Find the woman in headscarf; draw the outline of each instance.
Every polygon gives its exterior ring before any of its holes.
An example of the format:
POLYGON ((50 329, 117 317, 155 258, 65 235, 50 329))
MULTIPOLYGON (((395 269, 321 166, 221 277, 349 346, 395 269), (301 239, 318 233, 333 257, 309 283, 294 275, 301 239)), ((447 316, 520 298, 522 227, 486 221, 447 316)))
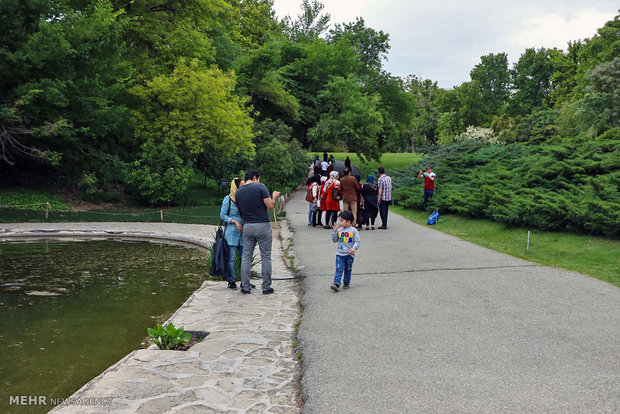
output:
POLYGON ((363 224, 366 225, 365 230, 375 229, 375 222, 378 212, 378 188, 375 182, 373 175, 368 175, 366 181, 361 190, 361 195, 363 200, 364 220, 363 224))
POLYGON ((326 176, 321 176, 320 178, 319 191, 319 200, 318 204, 321 211, 321 215, 319 220, 318 221, 320 226, 323 227, 321 223, 326 223, 326 211, 327 213, 326 207, 327 205, 325 200, 323 200, 323 192, 325 184, 326 184, 327 178, 326 176))
POLYGON ((224 233, 224 238, 229 246, 228 269, 228 288, 236 290, 237 286, 235 282, 235 274, 234 267, 237 251, 241 255, 243 251, 243 239, 242 232, 243 220, 236 204, 235 193, 245 183, 239 178, 234 178, 231 183, 230 188, 230 193, 223 200, 220 213, 220 219, 226 222, 224 233))
POLYGON ((333 200, 333 191, 336 189, 340 189, 340 183, 338 179, 339 175, 338 171, 332 171, 330 174, 330 178, 325 182, 322 193, 323 197, 322 198, 321 203, 325 202, 326 216, 325 224, 324 228, 331 229, 333 224, 337 219, 338 213, 340 210, 340 200, 333 200))

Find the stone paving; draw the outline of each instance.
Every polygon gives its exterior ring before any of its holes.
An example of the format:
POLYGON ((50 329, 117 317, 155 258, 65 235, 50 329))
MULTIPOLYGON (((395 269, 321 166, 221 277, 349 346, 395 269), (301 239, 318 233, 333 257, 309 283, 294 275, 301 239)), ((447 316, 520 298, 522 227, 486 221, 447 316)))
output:
MULTIPOLYGON (((209 332, 208 336, 187 351, 163 351, 151 348, 134 351, 84 386, 67 400, 67 405, 54 408, 53 413, 225 413, 300 413, 299 383, 300 365, 293 344, 299 313, 299 282, 285 264, 285 257, 275 254, 289 248, 291 235, 284 221, 282 225, 282 243, 278 231, 274 231, 274 239, 272 263, 275 294, 264 296, 258 288, 250 296, 228 289, 224 282, 206 281, 168 321, 187 330, 209 332)), ((20 237, 121 237, 168 239, 206 246, 211 241, 215 226, 176 224, 142 223, 58 223, 0 224, 0 239, 12 239, 20 237)))

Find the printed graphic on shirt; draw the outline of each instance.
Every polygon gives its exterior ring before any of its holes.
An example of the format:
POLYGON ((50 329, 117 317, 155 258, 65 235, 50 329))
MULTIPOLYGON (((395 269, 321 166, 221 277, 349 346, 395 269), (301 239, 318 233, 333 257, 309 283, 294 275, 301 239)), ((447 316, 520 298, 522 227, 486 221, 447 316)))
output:
POLYGON ((353 236, 354 236, 352 232, 344 231, 346 232, 338 232, 338 237, 340 242, 347 243, 352 243, 354 239, 353 236))

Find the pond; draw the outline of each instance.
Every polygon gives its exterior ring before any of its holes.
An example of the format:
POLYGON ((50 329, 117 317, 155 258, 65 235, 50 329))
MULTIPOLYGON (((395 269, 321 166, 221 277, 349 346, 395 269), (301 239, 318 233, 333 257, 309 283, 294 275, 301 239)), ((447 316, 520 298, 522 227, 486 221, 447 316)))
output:
POLYGON ((104 240, 77 241, 0 242, 0 348, 3 354, 0 369, 0 413, 33 413, 48 412, 53 406, 23 406, 9 405, 11 396, 44 396, 47 400, 67 397, 134 349, 148 346, 146 330, 168 319, 204 281, 207 271, 205 265, 207 253, 197 248, 160 242, 104 240))

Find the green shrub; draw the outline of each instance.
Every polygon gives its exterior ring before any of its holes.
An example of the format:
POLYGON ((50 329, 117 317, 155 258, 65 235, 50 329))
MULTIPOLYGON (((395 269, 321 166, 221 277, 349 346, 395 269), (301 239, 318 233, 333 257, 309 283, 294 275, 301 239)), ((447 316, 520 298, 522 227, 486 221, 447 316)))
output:
POLYGON ((437 208, 443 213, 454 213, 465 217, 486 218, 513 226, 525 226, 547 230, 563 230, 615 237, 620 236, 620 141, 603 138, 595 140, 573 139, 537 145, 518 143, 504 145, 456 143, 435 148, 419 163, 392 174, 395 201, 407 208, 422 208, 423 180, 416 178, 421 166, 432 164, 437 175, 434 195, 431 207, 437 208))
POLYGON ((148 142, 143 145, 143 151, 140 159, 135 161, 126 171, 126 183, 136 191, 143 200, 152 205, 173 202, 177 196, 185 190, 192 174, 192 169, 176 154, 176 150, 173 144, 167 143, 156 144, 148 142))

